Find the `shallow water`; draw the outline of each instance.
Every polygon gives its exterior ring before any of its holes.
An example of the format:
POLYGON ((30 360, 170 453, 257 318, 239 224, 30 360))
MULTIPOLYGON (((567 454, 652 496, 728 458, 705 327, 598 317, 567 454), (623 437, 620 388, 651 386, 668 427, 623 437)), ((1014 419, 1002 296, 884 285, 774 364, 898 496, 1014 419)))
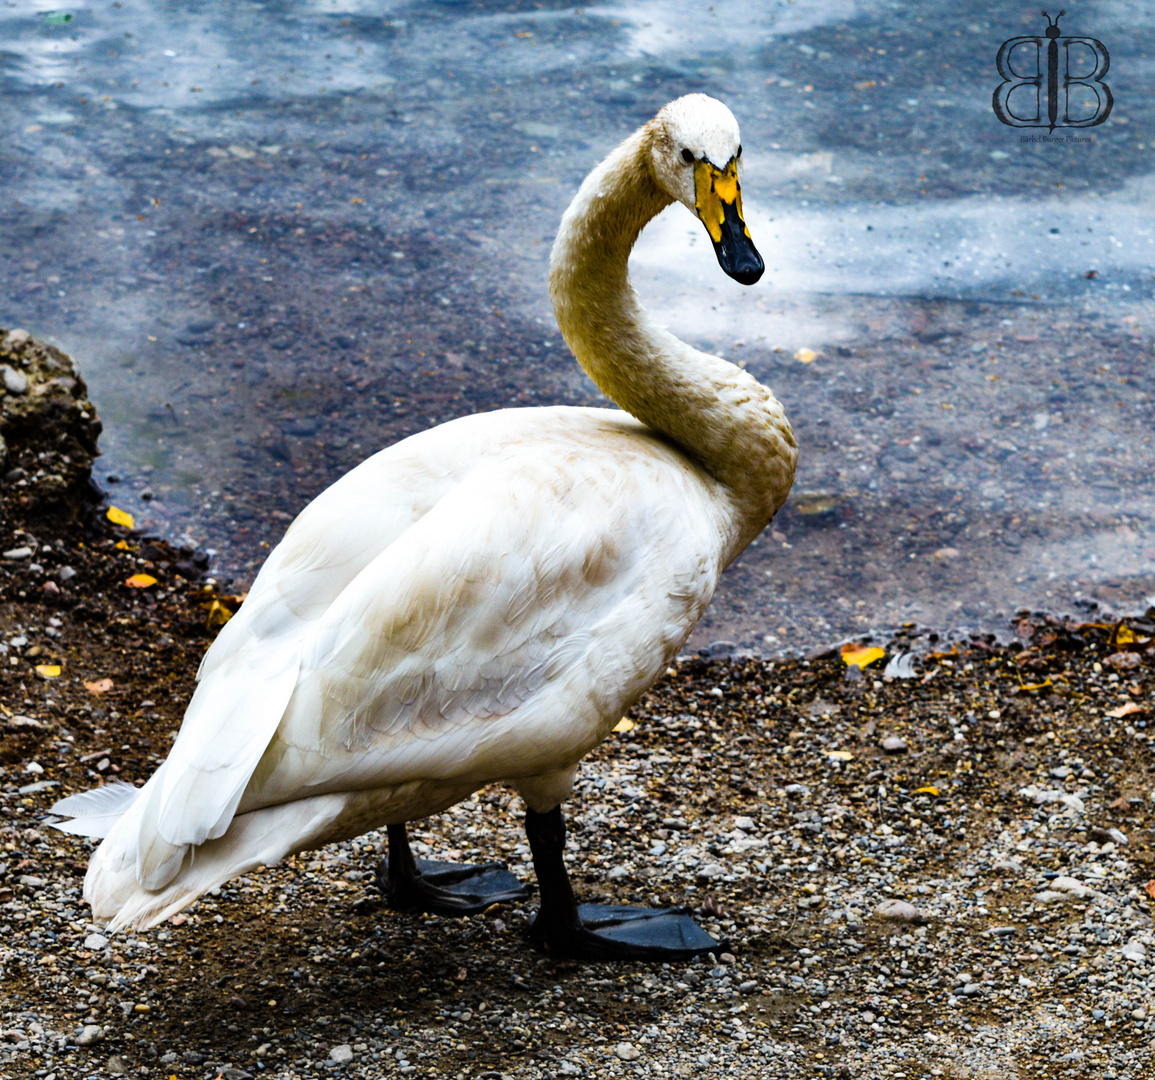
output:
POLYGON ((1065 610, 1097 600, 1119 611, 1144 607, 1155 590, 1152 331, 1155 308, 1155 132, 1152 127, 1151 9, 1099 3, 1065 16, 1064 33, 1096 35, 1112 52, 1113 116, 1072 143, 1026 143, 991 112, 995 51, 1005 37, 1042 32, 1039 15, 992 16, 987 5, 812 3, 682 5, 660 1, 584 8, 537 3, 122 3, 93 5, 22 2, 0 6, 1 325, 22 325, 78 356, 107 427, 99 476, 115 501, 157 530, 216 548, 221 569, 246 577, 306 500, 370 451, 442 419, 500 405, 598 402, 596 390, 567 358, 553 325, 543 278, 555 224, 582 176, 617 141, 678 93, 705 90, 730 103, 744 130, 744 204, 769 271, 749 290, 723 277, 698 225, 675 206, 645 232, 632 266, 650 307, 681 336, 744 364, 776 389, 793 419, 803 453, 795 494, 773 527, 729 574, 693 644, 723 639, 775 652, 906 621, 997 630, 1018 606, 1065 610))

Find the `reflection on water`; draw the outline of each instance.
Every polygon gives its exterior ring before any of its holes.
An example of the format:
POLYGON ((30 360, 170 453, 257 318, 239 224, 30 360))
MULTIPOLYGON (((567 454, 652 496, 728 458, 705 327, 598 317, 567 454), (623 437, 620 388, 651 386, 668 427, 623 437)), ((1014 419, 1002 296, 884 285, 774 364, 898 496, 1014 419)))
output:
POLYGON ((907 621, 995 628, 1018 605, 1066 609, 1083 600, 1136 608, 1155 590, 1152 336, 1154 251, 1150 65, 1134 11, 1098 10, 1091 32, 1111 48, 1115 113, 1082 144, 1025 144, 990 113, 995 50, 1008 35, 1037 32, 1038 15, 993 16, 988 5, 813 3, 688 7, 663 0, 580 9, 560 4, 298 2, 201 5, 123 0, 119 6, 71 5, 61 23, 51 2, 0 10, 2 285, 1 325, 23 325, 79 356, 108 427, 102 471, 114 499, 165 532, 214 546, 223 567, 247 576, 303 502, 373 449, 452 416, 491 407, 599 400, 557 338, 543 280, 554 227, 583 174, 619 139, 677 94, 699 89, 727 99, 743 124, 746 210, 769 269, 762 284, 746 290, 722 276, 699 226, 674 207, 644 234, 632 264, 646 303, 679 334, 741 363, 773 386, 794 419, 803 454, 795 497, 729 576, 694 643, 721 638, 772 650, 907 621))

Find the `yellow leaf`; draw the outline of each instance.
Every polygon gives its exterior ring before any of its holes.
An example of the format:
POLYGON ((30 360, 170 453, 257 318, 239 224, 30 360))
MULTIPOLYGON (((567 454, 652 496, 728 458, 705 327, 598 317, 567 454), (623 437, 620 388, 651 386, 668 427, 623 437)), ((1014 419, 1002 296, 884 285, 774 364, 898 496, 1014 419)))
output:
POLYGON ((864 668, 885 656, 885 650, 876 646, 869 647, 853 643, 847 643, 842 646, 841 651, 842 658, 848 666, 856 666, 864 668))
POLYGON ((35 673, 42 678, 53 678, 58 677, 61 673, 61 668, 59 665, 45 664, 35 666, 35 673))
POLYGON ((808 348, 801 348, 794 353, 794 358, 805 364, 809 364, 819 357, 819 353, 808 348))
POLYGON ((208 606, 208 612, 206 622, 207 628, 211 629, 225 625, 235 613, 215 599, 208 606))
POLYGON ((1116 645, 1122 645, 1129 644, 1137 640, 1137 637, 1129 627, 1121 622, 1116 628, 1113 636, 1113 640, 1116 645))
POLYGON ((930 786, 926 786, 915 790, 913 794, 928 794, 935 797, 939 796, 940 792, 936 787, 930 786))
POLYGON ((854 756, 853 754, 847 751, 839 750, 833 750, 831 751, 826 751, 826 756, 831 759, 841 761, 848 761, 853 760, 854 756))
POLYGON ((110 678, 105 678, 98 680, 85 682, 85 687, 88 692, 94 695, 99 695, 108 692, 113 689, 114 683, 110 678))
POLYGON ((1118 707, 1108 711, 1107 715, 1113 718, 1121 718, 1143 712, 1144 710, 1143 706, 1133 702, 1128 702, 1118 707))
POLYGON ((623 717, 613 729, 614 732, 629 732, 635 728, 635 722, 627 717, 623 717))
POLYGON ((145 589, 157 584, 157 579, 150 575, 144 573, 140 573, 131 576, 125 581, 125 585, 132 588, 145 589))
POLYGON ((127 551, 131 550, 130 545, 123 539, 118 541, 115 545, 116 548, 123 551, 127 551))
POLYGON ((1051 678, 1049 676, 1042 682, 1030 684, 1020 683, 1020 689, 1024 691, 1037 691, 1049 687, 1053 685, 1051 678))
POLYGON ((131 529, 135 527, 135 519, 131 514, 116 507, 110 506, 106 515, 107 519, 114 524, 131 529))

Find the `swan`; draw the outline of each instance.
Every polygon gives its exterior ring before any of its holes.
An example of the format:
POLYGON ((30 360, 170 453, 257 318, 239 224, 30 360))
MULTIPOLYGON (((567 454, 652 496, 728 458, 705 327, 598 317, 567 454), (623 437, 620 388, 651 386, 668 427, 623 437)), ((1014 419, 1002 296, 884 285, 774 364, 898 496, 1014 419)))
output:
POLYGON ((204 655, 195 689, 171 752, 143 787, 110 784, 57 802, 58 829, 104 839, 91 858, 83 890, 96 920, 114 929, 154 926, 227 879, 295 853, 386 827, 390 852, 379 876, 394 906, 453 914, 528 895, 521 882, 498 863, 465 868, 413 859, 404 824, 439 812, 495 780, 511 783, 526 802, 525 827, 541 895, 530 938, 554 954, 593 959, 688 957, 719 946, 683 912, 578 905, 564 867, 565 825, 561 809, 581 761, 669 665, 711 599, 721 572, 771 520, 792 486, 798 449, 783 409, 770 390, 735 365, 686 345, 647 316, 628 278, 627 257, 644 224, 676 200, 703 221, 723 271, 745 285, 757 282, 764 268, 741 214, 739 128, 727 106, 694 93, 669 103, 589 174, 563 217, 550 260, 550 290, 562 336, 582 367, 621 410, 556 406, 510 409, 463 417, 408 438, 368 458, 304 508, 263 565, 245 602, 204 655))

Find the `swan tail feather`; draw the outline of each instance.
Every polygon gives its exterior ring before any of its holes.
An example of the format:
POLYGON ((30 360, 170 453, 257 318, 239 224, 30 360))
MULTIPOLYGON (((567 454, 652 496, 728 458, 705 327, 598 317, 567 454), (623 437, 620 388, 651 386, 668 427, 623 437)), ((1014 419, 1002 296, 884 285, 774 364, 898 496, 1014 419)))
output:
POLYGON ((177 868, 160 887, 149 888, 138 878, 134 860, 125 858, 112 835, 94 853, 84 882, 84 896, 92 908, 94 920, 112 931, 128 929, 141 930, 152 927, 192 904, 200 896, 232 878, 263 865, 273 865, 294 852, 327 842, 332 825, 350 800, 346 794, 323 795, 253 811, 234 817, 225 833, 198 846, 184 845, 170 856, 177 868))

